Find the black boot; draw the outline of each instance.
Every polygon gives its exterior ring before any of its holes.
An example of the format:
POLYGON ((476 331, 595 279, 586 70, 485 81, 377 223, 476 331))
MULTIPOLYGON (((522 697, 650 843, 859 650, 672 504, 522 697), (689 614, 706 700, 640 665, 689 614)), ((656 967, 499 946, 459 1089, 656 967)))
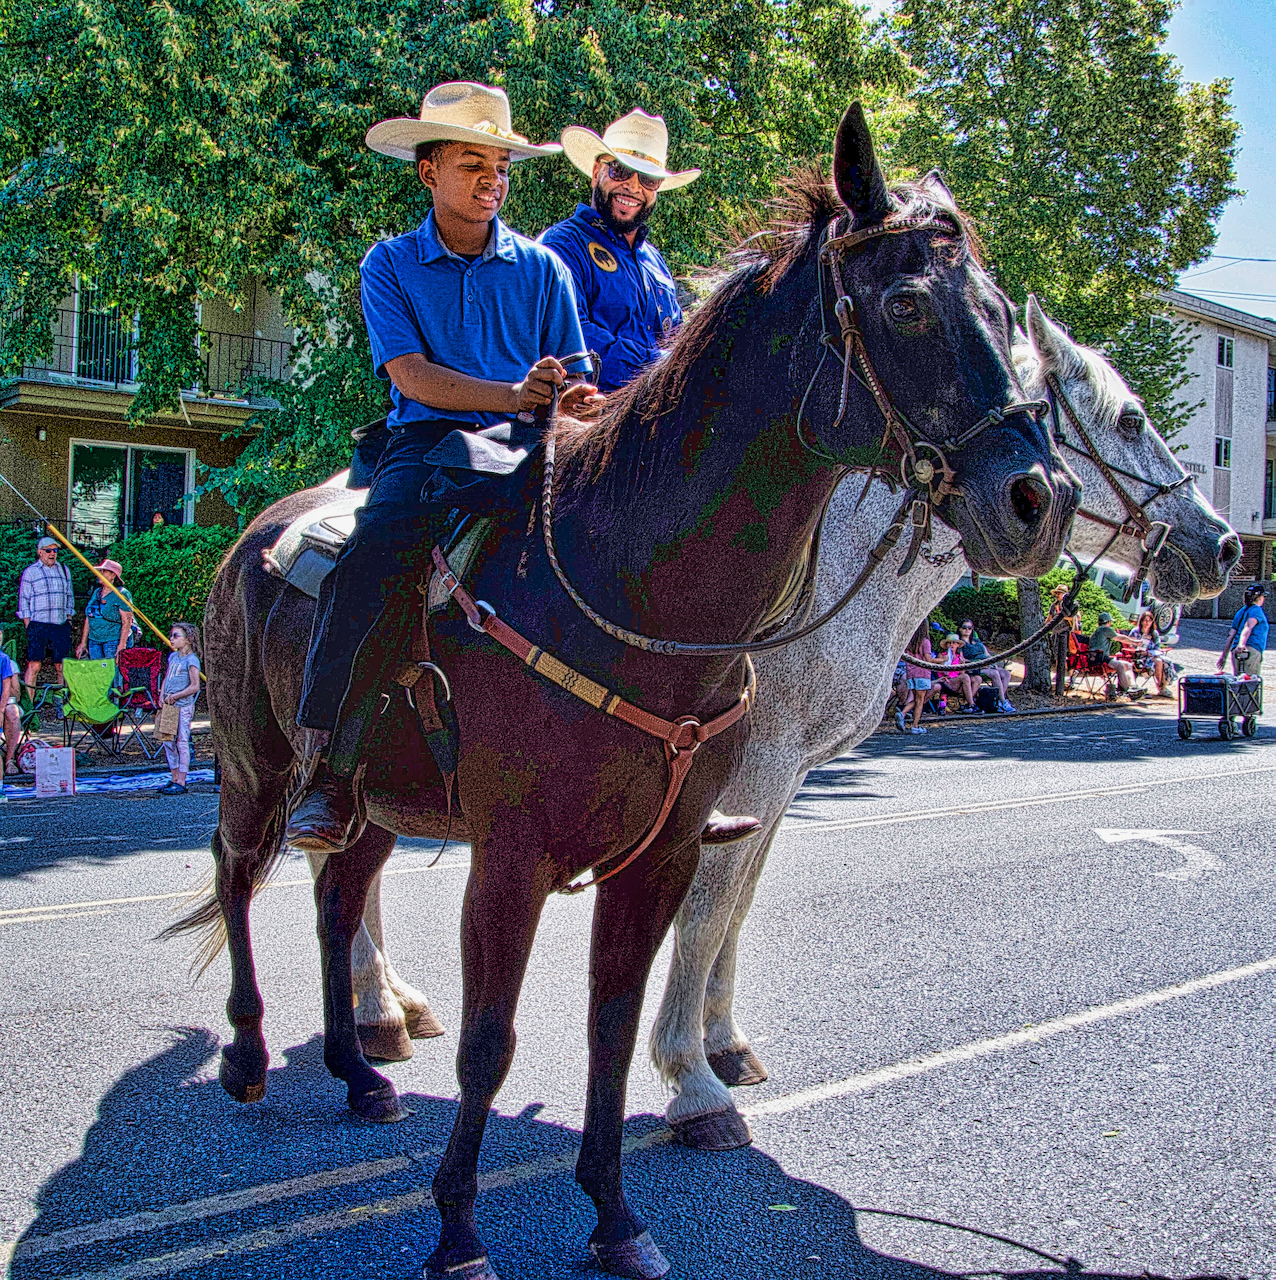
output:
POLYGON ((335 774, 329 768, 326 760, 321 760, 311 782, 290 816, 285 836, 286 843, 305 852, 332 854, 342 851, 361 836, 363 823, 359 819, 352 780, 335 774))

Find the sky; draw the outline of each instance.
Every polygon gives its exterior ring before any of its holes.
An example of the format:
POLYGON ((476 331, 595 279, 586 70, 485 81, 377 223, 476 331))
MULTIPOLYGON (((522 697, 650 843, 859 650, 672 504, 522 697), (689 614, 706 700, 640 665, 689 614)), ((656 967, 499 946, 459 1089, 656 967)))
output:
POLYGON ((1276 262, 1227 262, 1225 257, 1276 259, 1276 84, 1276 0, 1185 0, 1171 21, 1167 49, 1180 61, 1186 81, 1207 81, 1222 77, 1232 77, 1234 111, 1242 126, 1237 185, 1247 193, 1227 206, 1220 223, 1214 258, 1180 277, 1180 288, 1227 306, 1261 316, 1276 316, 1276 262))

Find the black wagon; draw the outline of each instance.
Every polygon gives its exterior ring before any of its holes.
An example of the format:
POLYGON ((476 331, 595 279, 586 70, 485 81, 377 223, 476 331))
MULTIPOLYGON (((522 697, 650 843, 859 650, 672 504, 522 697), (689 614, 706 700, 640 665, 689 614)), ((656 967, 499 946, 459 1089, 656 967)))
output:
POLYGON ((1178 734, 1184 740, 1193 735, 1193 719, 1212 719, 1217 721, 1219 736, 1228 742, 1237 735, 1236 719, 1240 720, 1240 733, 1249 738, 1257 734, 1257 718, 1262 710, 1263 685, 1261 679, 1219 675, 1183 675, 1178 682, 1178 734))

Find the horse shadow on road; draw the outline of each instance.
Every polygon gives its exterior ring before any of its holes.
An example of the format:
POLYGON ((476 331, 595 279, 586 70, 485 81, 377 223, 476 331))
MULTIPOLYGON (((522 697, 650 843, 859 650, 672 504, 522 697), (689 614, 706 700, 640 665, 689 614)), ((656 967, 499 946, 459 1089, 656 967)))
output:
MULTIPOLYGON (((168 1048, 123 1075, 104 1096, 79 1158, 54 1174, 37 1194, 38 1217, 17 1244, 10 1264, 13 1280, 109 1275, 115 1280, 174 1273, 190 1277, 377 1277, 394 1280, 418 1278, 437 1226, 427 1189, 455 1113, 452 1099, 405 1094, 413 1115, 397 1126, 364 1125, 349 1116, 324 1068, 318 1036, 286 1050, 262 1104, 239 1108, 226 1097, 215 1080, 218 1038, 202 1028, 173 1030, 168 1048)), ((672 1276, 711 1280, 779 1280, 828 1276, 861 1280, 934 1280, 953 1275, 951 1246, 933 1251, 945 1267, 877 1251, 861 1239, 856 1208, 829 1189, 790 1175, 756 1147, 707 1157, 669 1143, 659 1117, 638 1115, 626 1124, 628 1199, 648 1223, 674 1267, 672 1276)), ((572 1180, 571 1165, 580 1135, 569 1127, 539 1120, 533 1106, 516 1116, 493 1114, 486 1136, 478 1217, 503 1280, 541 1280, 597 1274, 585 1251, 593 1210, 572 1180)), ((1040 1260, 996 1245, 999 1262, 981 1248, 962 1248, 962 1261, 976 1260, 981 1273, 1075 1280, 1134 1280, 1087 1271, 1076 1262, 1019 1270, 1040 1260)))

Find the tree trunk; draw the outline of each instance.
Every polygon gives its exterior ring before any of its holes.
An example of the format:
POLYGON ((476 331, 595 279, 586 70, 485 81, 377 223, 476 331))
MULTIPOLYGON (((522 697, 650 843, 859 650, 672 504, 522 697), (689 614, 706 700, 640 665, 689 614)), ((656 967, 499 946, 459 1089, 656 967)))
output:
MULTIPOLYGON (((1021 640, 1040 629, 1045 621, 1038 582, 1033 579, 1017 579, 1021 640)), ((1034 691, 1050 694, 1052 690, 1049 649, 1046 641, 1039 641, 1024 652, 1025 675, 1022 687, 1034 691)))

